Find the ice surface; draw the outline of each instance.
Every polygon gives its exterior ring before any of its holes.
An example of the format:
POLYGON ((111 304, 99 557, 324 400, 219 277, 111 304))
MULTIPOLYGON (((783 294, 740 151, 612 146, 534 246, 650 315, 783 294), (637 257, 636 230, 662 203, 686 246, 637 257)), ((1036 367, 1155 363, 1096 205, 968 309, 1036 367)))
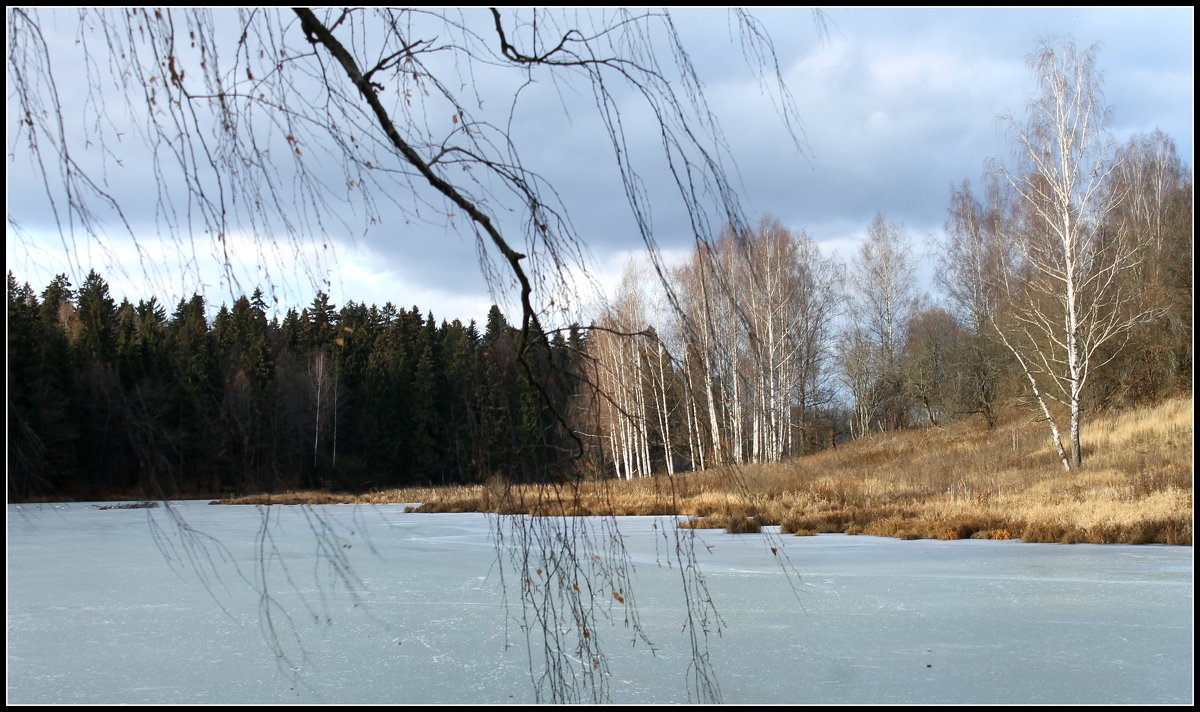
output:
MULTIPOLYGON (((535 701, 530 658, 510 577, 506 608, 489 519, 481 514, 407 514, 401 506, 233 507, 181 501, 175 509, 101 510, 90 504, 8 506, 7 691, 8 703, 409 703, 527 703, 535 701)), ((725 703, 1191 703, 1193 698, 1193 551, 1191 547, 1027 544, 1016 541, 907 541, 861 536, 763 537, 700 530, 699 559, 724 626, 708 643, 725 703)), ((619 624, 600 631, 609 658, 611 701, 619 703, 684 703, 689 656, 678 566, 666 566, 665 518, 627 516, 618 523, 635 568, 636 604, 656 651, 631 643, 632 633, 619 624)))

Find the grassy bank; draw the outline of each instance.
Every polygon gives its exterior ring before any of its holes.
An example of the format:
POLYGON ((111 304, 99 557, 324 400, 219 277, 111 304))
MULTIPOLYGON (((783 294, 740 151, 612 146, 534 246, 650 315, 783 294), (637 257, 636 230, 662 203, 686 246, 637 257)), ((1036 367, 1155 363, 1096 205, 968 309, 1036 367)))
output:
POLYGON ((779 525, 784 533, 840 532, 906 538, 1019 538, 1026 542, 1192 544, 1193 402, 1191 397, 1170 400, 1156 406, 1100 415, 1088 421, 1083 436, 1085 467, 1078 473, 1065 473, 1053 452, 1044 424, 1028 422, 1027 414, 1014 412, 992 430, 975 423, 875 435, 831 450, 781 464, 732 467, 668 477, 516 487, 496 480, 479 486, 385 491, 362 495, 301 493, 240 498, 226 503, 422 502, 420 512, 481 511, 543 515, 624 515, 681 514, 693 517, 688 526, 725 528, 732 532, 755 531, 763 525, 779 525))

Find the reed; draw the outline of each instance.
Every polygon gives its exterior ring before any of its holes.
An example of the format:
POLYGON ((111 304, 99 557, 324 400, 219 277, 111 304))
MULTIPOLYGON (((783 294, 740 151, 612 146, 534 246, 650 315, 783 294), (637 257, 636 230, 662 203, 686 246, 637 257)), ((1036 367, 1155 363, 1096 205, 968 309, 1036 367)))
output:
POLYGON ((360 495, 301 493, 243 498, 229 503, 407 502, 421 512, 480 511, 546 516, 675 514, 693 517, 683 525, 745 531, 775 525, 785 534, 839 532, 913 539, 1011 538, 1034 542, 1147 543, 1192 545, 1193 398, 1170 399, 1157 405, 1095 416, 1087 422, 1083 437, 1084 469, 1071 474, 1062 470, 1041 423, 1031 423, 1023 413, 1013 412, 991 430, 975 423, 879 434, 789 462, 629 480, 562 482, 546 485, 512 485, 496 479, 474 486, 389 490, 360 495))

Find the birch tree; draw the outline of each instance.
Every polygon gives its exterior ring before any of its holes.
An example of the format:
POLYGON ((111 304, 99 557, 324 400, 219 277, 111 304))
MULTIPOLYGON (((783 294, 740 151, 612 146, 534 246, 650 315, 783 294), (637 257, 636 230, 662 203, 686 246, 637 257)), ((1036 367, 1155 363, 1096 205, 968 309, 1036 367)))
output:
POLYGON ((747 287, 743 292, 747 302, 747 353, 744 362, 749 374, 753 397, 751 457, 754 462, 777 462, 782 458, 790 423, 790 399, 796 388, 797 331, 795 324, 797 315, 796 302, 799 295, 799 264, 796 239, 776 220, 765 220, 745 244, 746 258, 741 262, 743 275, 739 281, 747 287))
POLYGON ((615 475, 624 479, 652 475, 649 435, 649 409, 652 404, 647 393, 648 366, 645 351, 645 310, 636 268, 632 263, 625 270, 617 296, 611 308, 598 320, 589 343, 594 371, 591 381, 597 390, 600 436, 608 443, 615 475))
POLYGON ((903 378, 898 364, 904 341, 904 327, 914 312, 916 303, 915 270, 907 233, 902 224, 885 220, 882 215, 877 215, 868 227, 867 237, 850 265, 847 298, 848 317, 854 333, 849 348, 843 351, 851 360, 842 360, 857 370, 850 380, 859 381, 867 375, 860 371, 870 361, 871 376, 876 382, 870 389, 876 402, 880 427, 899 428, 904 424, 906 406, 903 393, 903 378), (868 347, 872 352, 869 356, 860 351, 868 347))
POLYGON ((696 252, 688 263, 677 268, 672 275, 679 295, 680 311, 678 340, 685 344, 685 363, 689 366, 685 371, 688 377, 687 391, 689 400, 693 405, 697 459, 711 467, 726 463, 728 439, 721 406, 719 384, 730 375, 721 369, 722 361, 717 355, 721 321, 720 314, 720 298, 725 292, 719 289, 715 279, 719 266, 708 249, 701 249, 696 252))
POLYGON ((695 461, 717 463, 775 462, 803 447, 806 409, 822 404, 830 397, 826 382, 832 327, 837 301, 834 284, 839 274, 835 263, 821 258, 816 246, 804 233, 787 229, 775 218, 767 217, 753 230, 739 233, 729 228, 711 250, 699 251, 675 272, 675 290, 679 297, 681 317, 672 322, 672 340, 683 359, 682 372, 687 383, 684 408, 689 447, 695 461), (797 446, 795 435, 799 429, 801 444, 797 446))
POLYGON ((664 343, 664 326, 671 313, 661 284, 652 290, 651 303, 650 307, 653 314, 649 347, 651 351, 650 377, 665 468, 668 475, 675 475, 675 445, 672 424, 678 416, 677 409, 678 396, 677 373, 670 349, 664 343))
POLYGON ((743 244, 736 292, 744 298, 746 315, 745 355, 739 360, 752 387, 753 419, 751 455, 754 462, 777 462, 793 449, 793 430, 799 426, 803 439, 804 411, 821 400, 819 384, 827 356, 836 299, 832 281, 837 272, 833 263, 822 259, 814 243, 802 232, 793 232, 773 218, 765 218, 743 244))
POLYGON ((1000 340, 1016 359, 1030 387, 1032 397, 1048 425, 1053 444, 1065 470, 1076 471, 1082 463, 1081 439, 1085 390, 1091 376, 1117 353, 1113 350, 1101 359, 1101 346, 1116 345, 1137 324, 1153 314, 1154 309, 1137 309, 1128 285, 1120 279, 1122 272, 1139 264, 1145 256, 1146 240, 1113 234, 1104 229, 1104 219, 1123 197, 1102 188, 1116 167, 1106 122, 1109 110, 1104 106, 1100 74, 1096 67, 1097 46, 1079 50, 1069 42, 1061 46, 1043 45, 1028 60, 1039 87, 1025 120, 1004 116, 1016 155, 1011 163, 999 163, 996 170, 1013 194, 1021 217, 1007 225, 1006 246, 1010 251, 1001 282, 1005 304, 994 325, 1000 340), (1066 409, 1066 432, 1059 412, 1056 403, 1066 409))
POLYGON ((835 376, 832 366, 835 323, 842 307, 838 286, 845 278, 844 266, 834 258, 823 257, 814 241, 805 234, 800 233, 797 250, 799 269, 794 309, 797 315, 793 324, 795 345, 794 367, 796 371, 793 381, 795 389, 790 406, 794 415, 793 430, 799 434, 800 443, 788 442, 788 452, 797 455, 806 453, 814 421, 810 414, 832 402, 834 398, 832 380, 835 376))
POLYGON ((307 374, 311 400, 313 407, 313 463, 314 473, 319 469, 318 460, 320 449, 320 435, 331 417, 330 412, 336 409, 336 403, 330 404, 334 394, 333 384, 335 377, 335 365, 323 348, 316 348, 308 356, 307 374))

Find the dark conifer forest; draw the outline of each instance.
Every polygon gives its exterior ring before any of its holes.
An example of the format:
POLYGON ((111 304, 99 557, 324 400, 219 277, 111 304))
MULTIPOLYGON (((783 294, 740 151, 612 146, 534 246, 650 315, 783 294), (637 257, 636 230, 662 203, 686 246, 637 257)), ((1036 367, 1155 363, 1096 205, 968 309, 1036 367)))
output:
POLYGON ((40 293, 8 276, 8 498, 216 495, 313 487, 353 492, 410 485, 472 482, 495 474, 523 482, 569 466, 578 449, 560 421, 570 411, 574 366, 584 341, 577 327, 531 342, 524 359, 518 359, 521 337, 494 305, 481 331, 474 322, 439 321, 423 310, 347 303, 338 308, 320 291, 308 307, 269 320, 264 295, 258 290, 214 311, 198 294, 171 307, 155 299, 116 302, 105 279, 94 271, 78 286, 59 275, 40 293), (524 364, 545 374, 533 374, 542 387, 532 388, 524 364))

